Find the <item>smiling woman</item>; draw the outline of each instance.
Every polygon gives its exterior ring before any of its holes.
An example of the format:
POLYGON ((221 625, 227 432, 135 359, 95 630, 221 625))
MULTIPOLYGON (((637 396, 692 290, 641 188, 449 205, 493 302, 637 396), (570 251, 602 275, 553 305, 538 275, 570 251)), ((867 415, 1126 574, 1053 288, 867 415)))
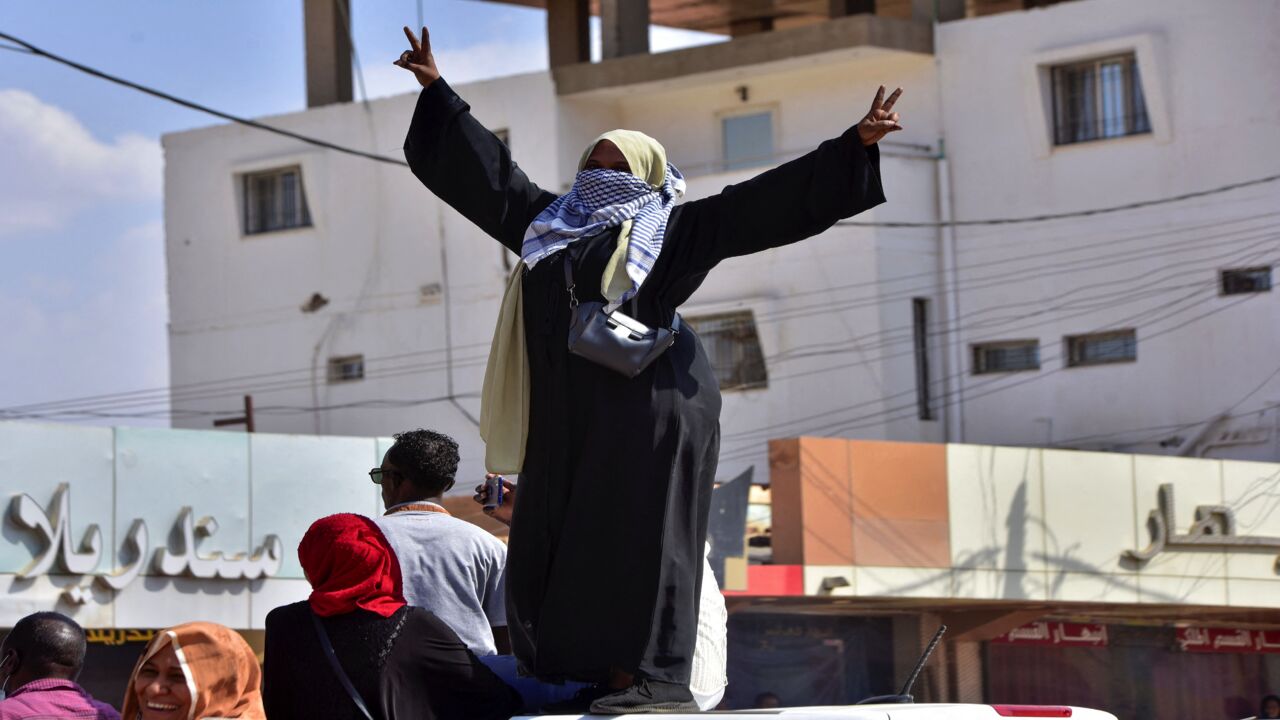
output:
POLYGON ((255 653, 235 631, 215 623, 187 623, 158 633, 137 662, 127 688, 121 717, 127 720, 194 720, 198 718, 241 718, 245 720, 266 720, 260 691, 261 673, 255 653))

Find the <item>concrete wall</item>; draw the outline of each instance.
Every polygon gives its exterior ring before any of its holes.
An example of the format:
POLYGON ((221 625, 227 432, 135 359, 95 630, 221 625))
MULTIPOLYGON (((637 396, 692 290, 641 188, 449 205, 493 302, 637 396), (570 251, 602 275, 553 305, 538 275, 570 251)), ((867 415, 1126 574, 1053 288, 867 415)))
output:
POLYGON ((1275 566, 1280 549, 1280 515, 1273 500, 1280 496, 1280 464, 1027 448, 901 443, 823 438, 803 438, 771 442, 774 571, 803 569, 803 587, 779 594, 1125 604, 1156 604, 1280 608, 1274 590, 1280 582, 1275 566), (1188 541, 1202 508, 1223 509, 1235 519, 1231 532, 1216 531, 1226 546, 1191 546, 1188 541), (1165 507, 1157 500, 1160 486, 1172 487, 1172 523, 1166 523, 1163 549, 1143 562, 1126 556, 1152 544, 1151 513, 1165 507))
MULTIPOLYGON (((933 228, 841 226, 804 243, 722 263, 683 310, 688 316, 746 308, 755 313, 769 373, 769 388, 725 394, 722 473, 727 478, 752 465, 763 478, 767 439, 805 434, 903 440, 1070 446, 1257 459, 1280 458, 1280 382, 1265 384, 1280 351, 1275 293, 1225 298, 1216 294, 1219 268, 1275 262, 1277 186, 1263 185, 1170 205, 1061 221, 957 228, 955 273, 939 285, 946 233, 933 228), (1062 336, 1112 327, 1137 327, 1137 363, 1062 369, 1062 336), (1043 365, 1039 372, 972 376, 972 342, 1038 337, 1043 365), (930 300, 933 421, 918 420, 910 312, 914 296, 930 300), (1227 411, 1243 415, 1206 434, 1203 422, 1227 411), (946 322, 949 287, 956 287, 958 322, 946 322)), ((907 129, 885 144, 882 168, 889 203, 854 220, 862 222, 921 221, 986 218, 1068 212, 1174 195, 1266 175, 1280 164, 1280 83, 1256 81, 1280 66, 1280 50, 1269 36, 1279 11, 1267 0, 1214 4, 1184 0, 1082 0, 1042 9, 954 21, 936 26, 936 57, 874 48, 853 48, 751 66, 557 97, 548 73, 499 79, 459 88, 484 124, 509 130, 515 157, 538 183, 558 191, 569 186, 582 146, 604 129, 627 125, 659 137, 689 179, 689 199, 704 197, 757 171, 721 172, 720 120, 726 114, 767 107, 775 112, 775 163, 801 153, 860 118, 879 82, 907 88, 900 106, 907 129), (1045 108, 1044 67, 1128 48, 1137 52, 1153 134, 1053 148, 1045 108), (947 161, 936 161, 942 138, 947 161)), ((256 396, 261 429, 374 436, 417 426, 435 427, 461 439, 464 476, 478 476, 483 449, 472 424, 493 322, 511 256, 433 198, 404 168, 381 166, 244 128, 220 127, 166 136, 166 230, 170 279, 172 376, 178 426, 208 427, 212 410, 235 414, 242 391, 256 396), (234 177, 242 171, 301 163, 314 227, 250 237, 240 235, 234 177), (367 379, 337 386, 324 382, 326 357, 363 352, 367 379), (297 309, 315 291, 333 300, 314 315, 297 309), (453 394, 458 403, 425 401, 453 394)), ((410 95, 269 118, 268 122, 397 158, 414 100, 410 95)))
MULTIPOLYGON (((386 434, 418 426, 435 427, 460 439, 463 456, 462 477, 479 477, 483 447, 467 415, 478 417, 478 394, 498 303, 512 256, 425 190, 406 170, 321 151, 298 151, 291 141, 232 128, 216 128, 167 136, 167 229, 172 310, 171 349, 176 410, 235 409, 241 388, 254 393, 260 430, 332 434, 386 434), (301 163, 314 227, 242 238, 239 232, 234 177, 238 171, 301 163), (325 359, 357 352, 366 357, 366 380, 338 385, 325 383, 325 359), (445 401, 398 407, 398 402, 449 395, 445 307, 451 308, 453 388, 461 408, 445 401), (297 309, 315 291, 333 299, 330 305, 311 315, 297 309), (387 399, 377 406, 299 413, 296 408, 341 405, 387 399), (242 381, 183 391, 190 384, 248 376, 242 381), (444 294, 423 300, 419 288, 438 283, 444 294), (442 270, 442 248, 448 255, 448 277, 442 270)), ((910 415, 890 426, 876 417, 862 430, 876 437, 941 438, 936 424, 915 421, 913 359, 909 351, 884 360, 877 351, 851 354, 837 347, 891 324, 910 323, 910 299, 830 313, 823 306, 830 289, 851 284, 874 289, 878 273, 933 273, 935 232, 883 234, 869 229, 841 227, 807 242, 722 264, 683 310, 689 316, 739 309, 755 311, 770 378, 768 389, 725 393, 723 477, 752 466, 764 472, 767 437, 811 425, 853 405, 854 417, 875 416, 885 408, 882 393, 903 395, 910 415)), ((513 77, 458 88, 482 123, 509 131, 514 156, 537 183, 560 191, 571 182, 582 147, 604 130, 625 125, 659 137, 689 178, 689 200, 704 197, 837 135, 863 115, 879 82, 909 86, 916 121, 900 142, 927 146, 938 130, 929 57, 879 54, 830 64, 788 65, 752 75, 748 107, 774 108, 777 155, 757 168, 729 173, 720 170, 720 116, 744 107, 735 90, 743 79, 688 80, 638 93, 611 93, 556 99, 547 73, 513 77)), ((412 95, 375 101, 368 112, 358 103, 268 119, 275 124, 397 157, 414 101, 412 95)), ((859 219, 906 219, 935 214, 933 163, 920 148, 887 145, 881 171, 892 203, 859 219)), ((210 416, 178 414, 178 425, 207 428, 210 416)))
MULTIPOLYGON (((976 377, 963 375, 963 440, 975 442, 1072 445, 1164 453, 1159 440, 1194 437, 1202 422, 1220 413, 1272 409, 1264 414, 1236 418, 1227 429, 1248 431, 1255 442, 1206 451, 1214 456, 1262 459, 1280 458, 1274 404, 1280 401, 1280 382, 1259 386, 1275 369, 1280 346, 1278 294, 1220 297, 1216 283, 1219 268, 1274 264, 1280 257, 1277 232, 1280 186, 1268 184, 1174 204, 1092 217, 1022 225, 962 228, 957 231, 961 327, 948 341, 960 347, 966 370, 970 343, 1001 339, 1040 338, 1042 371, 976 377), (1137 363, 1062 369, 1062 336, 1116 327, 1137 327, 1137 363)), ((1276 80, 1280 49, 1274 39, 1280 7, 1264 0, 1212 4, 1193 0, 1083 0, 1041 9, 942 24, 938 29, 941 106, 957 220, 1068 212, 1178 195, 1274 174, 1280 163, 1280 84, 1276 80), (1127 50, 1136 52, 1153 133, 1052 148, 1045 66, 1127 50), (1223 120, 1212 108, 1235 107, 1223 120)))

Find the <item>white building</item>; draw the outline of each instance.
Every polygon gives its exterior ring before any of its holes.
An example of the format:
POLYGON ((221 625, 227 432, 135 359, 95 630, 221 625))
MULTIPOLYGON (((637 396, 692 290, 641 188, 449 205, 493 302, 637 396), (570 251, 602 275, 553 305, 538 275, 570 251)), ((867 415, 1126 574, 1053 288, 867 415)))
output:
MULTIPOLYGON (((860 119, 879 83, 902 86, 904 130, 882 146, 886 204, 805 243, 725 262, 685 307, 725 378, 722 476, 753 466, 765 478, 769 438, 804 435, 1079 447, 1261 459, 1280 458, 1277 308, 1272 292, 1225 295, 1222 288, 1269 290, 1276 253, 1280 184, 1266 184, 1120 212, 1016 224, 949 225, 945 222, 1070 213, 1182 195, 1274 174, 1280 165, 1280 48, 1273 40, 1280 7, 1268 0, 1077 0, 1025 11, 1017 2, 878 2, 835 2, 818 14, 777 3, 764 17, 748 14, 758 4, 650 2, 654 22, 733 33, 730 42, 648 55, 637 23, 604 6, 605 61, 586 63, 584 3, 548 0, 553 70, 456 87, 482 122, 505 133, 522 168, 544 188, 567 188, 583 145, 604 129, 629 126, 660 138, 690 181, 690 198, 702 197, 816 146, 860 119), (1066 340, 1099 331, 1134 333, 1066 340)), ((405 168, 348 155, 231 124, 164 137, 174 424, 194 428, 240 412, 240 395, 253 394, 258 428, 272 431, 375 436, 426 425, 460 437, 465 473, 479 474, 482 450, 473 420, 498 301, 513 257, 421 187, 405 168)), ((345 146, 397 158, 417 96, 407 94, 368 103, 330 104, 263 122, 345 146)), ((436 58, 447 79, 450 58, 436 58)))

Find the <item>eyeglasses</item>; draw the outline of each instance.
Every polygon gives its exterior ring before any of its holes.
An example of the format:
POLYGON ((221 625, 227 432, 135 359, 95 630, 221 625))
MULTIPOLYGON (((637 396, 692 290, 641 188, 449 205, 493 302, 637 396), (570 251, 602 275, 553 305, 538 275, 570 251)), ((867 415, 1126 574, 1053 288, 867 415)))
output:
POLYGON ((380 486, 383 481, 384 474, 390 473, 395 471, 386 471, 382 468, 374 468, 368 473, 373 483, 380 486))

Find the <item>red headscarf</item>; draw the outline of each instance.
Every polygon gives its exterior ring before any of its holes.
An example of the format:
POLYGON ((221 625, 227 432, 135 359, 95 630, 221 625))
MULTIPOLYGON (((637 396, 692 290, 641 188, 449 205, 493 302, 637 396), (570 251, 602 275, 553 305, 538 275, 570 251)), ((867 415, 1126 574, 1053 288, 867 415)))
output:
POLYGON ((407 604, 403 596, 401 572, 397 557, 383 534, 372 520, 356 514, 337 514, 317 520, 306 532, 298 548, 300 562, 313 590, 308 600, 315 613, 323 617, 345 614, 362 609, 387 617, 407 604))

